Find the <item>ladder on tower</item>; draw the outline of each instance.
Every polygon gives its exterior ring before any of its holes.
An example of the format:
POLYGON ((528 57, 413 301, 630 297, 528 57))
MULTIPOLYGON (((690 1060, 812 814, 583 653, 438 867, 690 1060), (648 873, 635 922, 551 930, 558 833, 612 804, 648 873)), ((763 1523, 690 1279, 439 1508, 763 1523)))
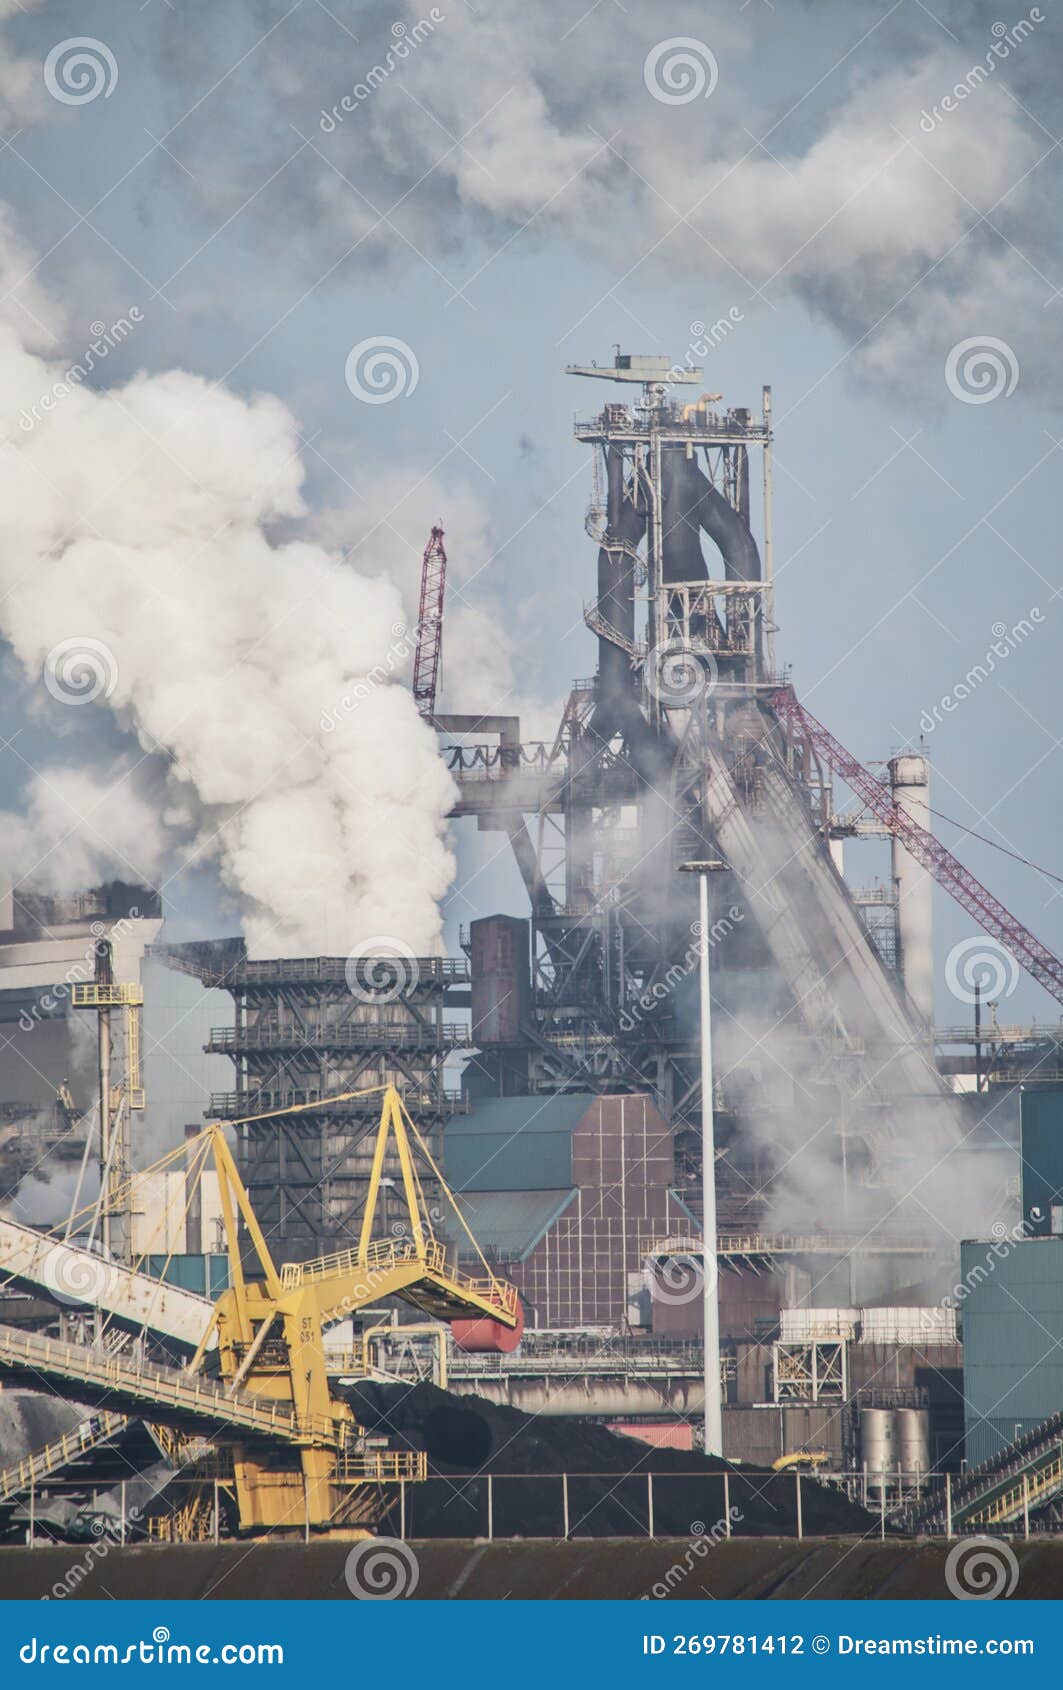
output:
POLYGON ((419 613, 413 673, 413 695, 421 716, 430 721, 434 717, 441 656, 446 569, 447 559, 443 543, 444 531, 440 524, 432 527, 423 556, 419 613))

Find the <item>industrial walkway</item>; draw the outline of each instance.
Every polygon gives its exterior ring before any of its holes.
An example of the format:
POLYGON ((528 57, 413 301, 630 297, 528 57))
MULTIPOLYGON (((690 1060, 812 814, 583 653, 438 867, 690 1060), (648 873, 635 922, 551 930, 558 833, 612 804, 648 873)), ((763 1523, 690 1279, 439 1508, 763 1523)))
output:
POLYGON ((0 1502, 8 1502, 68 1467, 83 1456, 115 1437, 127 1424, 126 1418, 120 1414, 104 1412, 89 1417, 61 1436, 0 1471, 0 1502))
POLYGON ((61 1397, 187 1430, 223 1440, 257 1435, 285 1442, 335 1447, 337 1435, 333 1421, 322 1417, 300 1420, 282 1405, 241 1393, 229 1393, 220 1383, 173 1369, 147 1364, 4 1326, 0 1328, 0 1369, 31 1388, 44 1384, 61 1397))
MULTIPOLYGON (((972 1469, 951 1486, 951 1526, 986 1529, 1014 1524, 1063 1492, 1063 1412, 1059 1412, 989 1460, 972 1469)), ((932 1501, 907 1523, 910 1529, 931 1534, 948 1530, 949 1507, 940 1489, 932 1501)))

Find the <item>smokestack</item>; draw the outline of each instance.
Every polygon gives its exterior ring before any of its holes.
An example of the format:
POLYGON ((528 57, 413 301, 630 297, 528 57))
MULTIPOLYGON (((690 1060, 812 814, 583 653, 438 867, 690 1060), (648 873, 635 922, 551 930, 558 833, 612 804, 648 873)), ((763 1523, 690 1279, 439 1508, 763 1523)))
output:
MULTIPOLYGON (((185 1177, 186 1216, 185 1221, 185 1249, 188 1254, 197 1255, 203 1253, 202 1234, 202 1203, 200 1179, 193 1174, 193 1164, 197 1160, 192 1147, 201 1138, 201 1130, 196 1124, 185 1124, 184 1135, 188 1147, 188 1160, 185 1177)), ((202 1167, 202 1156, 197 1159, 202 1167)))
MULTIPOLYGON (((897 949, 903 984, 919 1015, 928 1025, 932 1023, 934 1010, 934 985, 932 919, 932 880, 928 871, 915 859, 895 836, 892 842, 892 872, 897 894, 897 949)), ((888 765, 892 796, 896 804, 921 827, 929 827, 929 763, 924 755, 907 753, 892 758, 888 765)))

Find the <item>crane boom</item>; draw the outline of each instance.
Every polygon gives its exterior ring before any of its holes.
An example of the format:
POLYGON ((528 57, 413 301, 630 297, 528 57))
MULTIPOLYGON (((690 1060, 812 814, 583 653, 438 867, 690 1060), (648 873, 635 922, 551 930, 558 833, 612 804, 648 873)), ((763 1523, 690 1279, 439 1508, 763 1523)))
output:
POLYGON ((792 728, 797 728, 904 847, 989 935, 1005 946, 1039 985, 1063 1004, 1063 963, 991 894, 938 839, 918 824, 895 802, 887 786, 862 766, 817 719, 800 704, 792 688, 786 687, 773 696, 772 702, 778 716, 792 728))
POLYGON ((447 558, 443 543, 444 529, 436 524, 431 530, 423 556, 418 626, 413 672, 413 695, 421 715, 429 720, 434 716, 441 655, 445 585, 447 558))

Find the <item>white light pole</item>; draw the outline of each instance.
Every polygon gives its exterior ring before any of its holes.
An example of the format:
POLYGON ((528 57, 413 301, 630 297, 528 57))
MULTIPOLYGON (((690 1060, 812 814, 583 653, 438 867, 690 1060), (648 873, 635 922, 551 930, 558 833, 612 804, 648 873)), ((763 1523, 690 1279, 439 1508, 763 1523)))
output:
POLYGON ((681 871, 699 874, 700 910, 699 959, 700 1001, 703 1251, 704 1411, 704 1445, 706 1453, 723 1456, 721 1373, 716 1249, 717 1237, 713 1076, 711 1034, 711 1008, 709 962, 710 936, 708 885, 708 874, 725 870, 730 866, 718 859, 682 863, 681 871))

